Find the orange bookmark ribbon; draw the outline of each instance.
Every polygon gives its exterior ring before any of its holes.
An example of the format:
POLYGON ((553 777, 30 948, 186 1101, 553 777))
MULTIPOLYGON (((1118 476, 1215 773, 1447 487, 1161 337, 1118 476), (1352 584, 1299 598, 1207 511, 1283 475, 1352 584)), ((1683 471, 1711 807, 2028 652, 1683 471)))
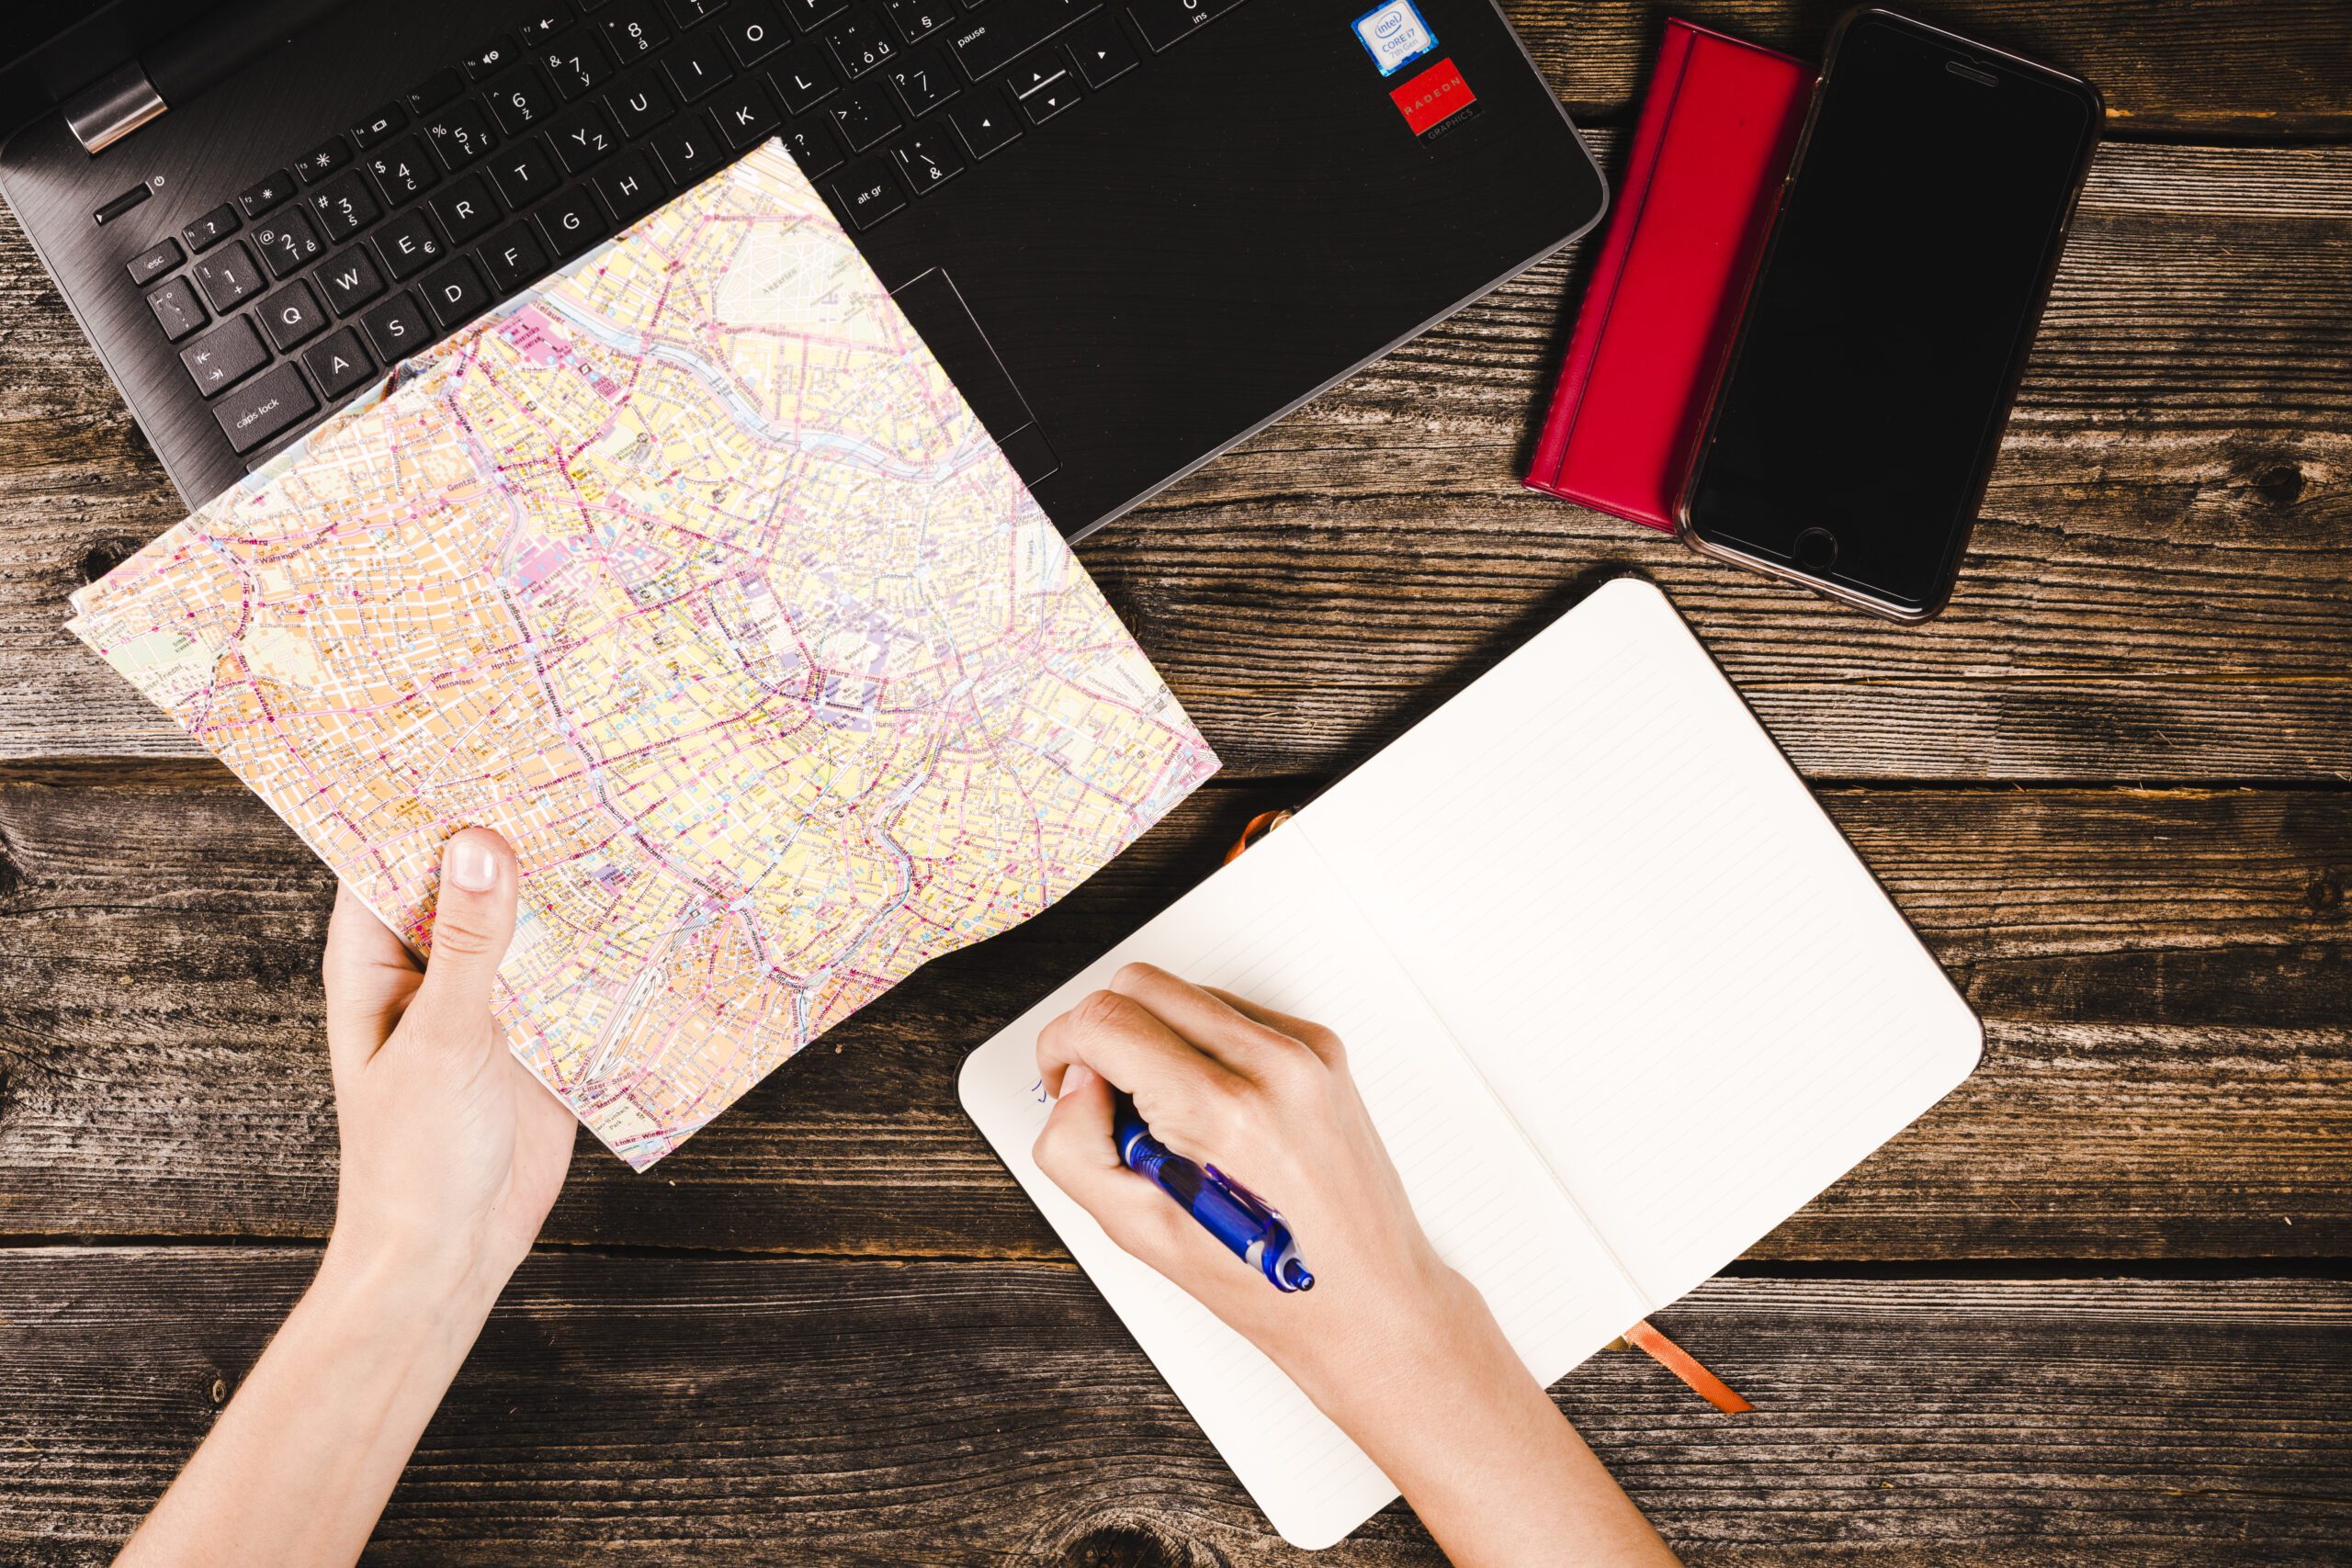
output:
POLYGON ((1721 1412, 1736 1415, 1753 1411, 1753 1404, 1731 1389, 1693 1357, 1645 1319, 1624 1332, 1623 1341, 1644 1351, 1721 1412))

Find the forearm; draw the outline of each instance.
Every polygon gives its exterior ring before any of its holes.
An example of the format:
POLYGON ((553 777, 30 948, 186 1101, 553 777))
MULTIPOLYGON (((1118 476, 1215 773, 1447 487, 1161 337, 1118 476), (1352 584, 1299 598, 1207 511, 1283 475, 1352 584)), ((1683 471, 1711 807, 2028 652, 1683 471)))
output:
POLYGON ((496 1292, 485 1283, 440 1279, 381 1253, 331 1243, 315 1280, 177 1479, 118 1561, 132 1568, 261 1568, 350 1562, 356 1559, 417 1440, 480 1330, 496 1292))
POLYGON ((1329 1381, 1317 1402, 1399 1488, 1456 1568, 1523 1568, 1534 1564, 1574 1564, 1577 1568, 1670 1568, 1678 1560, 1519 1359, 1482 1302, 1464 1285, 1464 1299, 1447 1322, 1407 1339, 1382 1375, 1366 1376, 1364 1368, 1329 1381))

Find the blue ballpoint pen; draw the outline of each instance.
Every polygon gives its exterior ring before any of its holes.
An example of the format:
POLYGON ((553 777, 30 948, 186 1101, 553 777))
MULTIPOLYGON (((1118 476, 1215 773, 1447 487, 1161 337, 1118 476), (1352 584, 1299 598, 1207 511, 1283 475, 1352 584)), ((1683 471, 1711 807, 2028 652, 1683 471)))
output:
POLYGON ((1154 1181, 1221 1243, 1284 1292, 1310 1290, 1315 1280, 1299 1258, 1292 1235, 1280 1215, 1246 1190, 1211 1168, 1205 1168, 1173 1153, 1152 1136, 1127 1095, 1119 1094, 1114 1100, 1114 1139, 1121 1159, 1128 1168, 1154 1181))

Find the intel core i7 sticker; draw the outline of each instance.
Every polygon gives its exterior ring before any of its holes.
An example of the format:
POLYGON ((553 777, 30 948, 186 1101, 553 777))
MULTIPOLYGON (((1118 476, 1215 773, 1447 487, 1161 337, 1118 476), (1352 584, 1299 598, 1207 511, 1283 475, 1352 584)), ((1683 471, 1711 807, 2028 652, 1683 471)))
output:
POLYGON ((1426 141, 1453 128, 1476 104, 1476 96, 1451 59, 1438 62, 1393 91, 1390 96, 1413 132, 1426 141))
POLYGON ((1410 0, 1388 0, 1353 21, 1352 27, 1384 77, 1435 50, 1437 39, 1410 0))

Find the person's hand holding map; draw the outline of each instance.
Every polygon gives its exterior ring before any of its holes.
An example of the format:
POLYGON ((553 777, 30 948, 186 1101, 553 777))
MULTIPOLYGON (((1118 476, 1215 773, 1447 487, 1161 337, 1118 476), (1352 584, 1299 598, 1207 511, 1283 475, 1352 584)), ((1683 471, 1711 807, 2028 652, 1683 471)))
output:
POLYGON ((791 159, 771 143, 412 365, 390 394, 353 407, 76 596, 73 629, 240 775, 398 932, 427 948, 441 843, 464 825, 494 827, 520 857, 522 909, 496 1004, 513 1048, 617 1155, 644 1169, 799 1048, 928 960, 1033 916, 1093 872, 1216 770, 1216 757, 791 159))

